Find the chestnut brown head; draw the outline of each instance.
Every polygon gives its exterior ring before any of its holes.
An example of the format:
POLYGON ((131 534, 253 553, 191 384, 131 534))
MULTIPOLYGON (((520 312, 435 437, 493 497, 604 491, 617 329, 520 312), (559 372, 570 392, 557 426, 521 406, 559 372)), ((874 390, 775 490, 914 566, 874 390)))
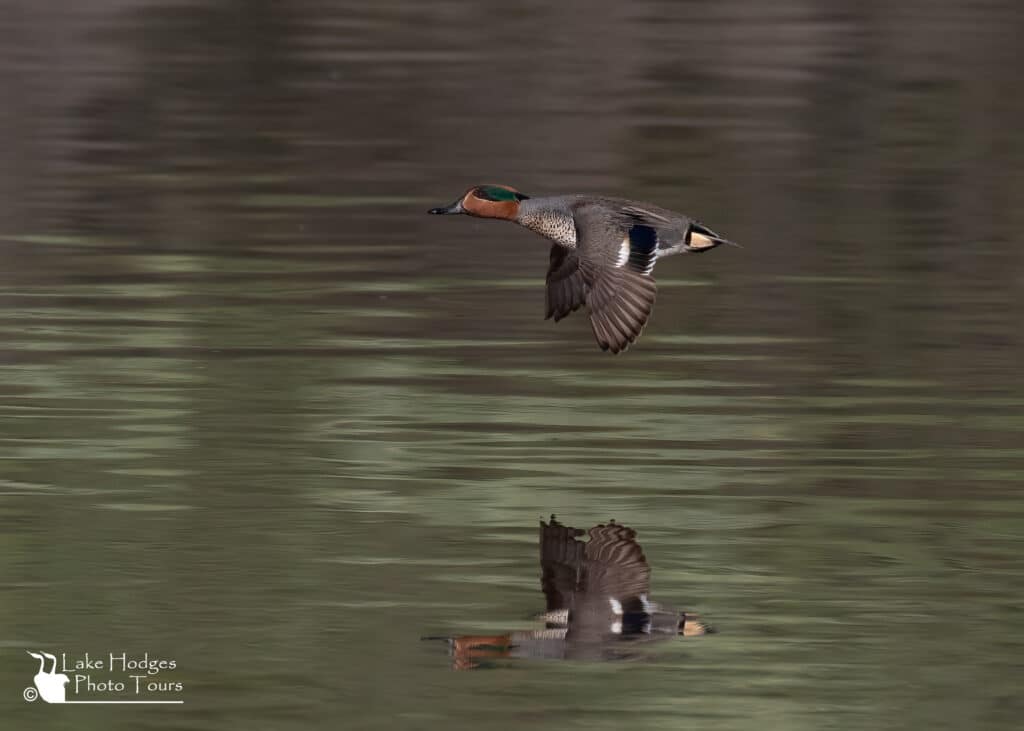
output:
POLYGON ((518 213, 520 201, 529 198, 512 187, 501 185, 479 185, 470 189, 458 200, 449 206, 430 209, 429 213, 437 215, 466 214, 479 217, 515 220, 518 213))

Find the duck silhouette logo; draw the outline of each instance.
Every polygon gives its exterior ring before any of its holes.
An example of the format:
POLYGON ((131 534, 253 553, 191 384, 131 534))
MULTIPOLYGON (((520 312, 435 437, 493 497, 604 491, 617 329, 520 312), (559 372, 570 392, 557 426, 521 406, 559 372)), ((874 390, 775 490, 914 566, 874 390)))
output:
POLYGON ((57 660, 55 656, 49 653, 41 653, 26 651, 29 655, 39 660, 39 669, 33 679, 34 687, 26 687, 23 692, 24 699, 29 702, 33 702, 40 697, 47 703, 66 703, 65 686, 71 681, 66 674, 56 672, 57 660), (45 671, 44 667, 47 659, 52 661, 49 672, 45 671))

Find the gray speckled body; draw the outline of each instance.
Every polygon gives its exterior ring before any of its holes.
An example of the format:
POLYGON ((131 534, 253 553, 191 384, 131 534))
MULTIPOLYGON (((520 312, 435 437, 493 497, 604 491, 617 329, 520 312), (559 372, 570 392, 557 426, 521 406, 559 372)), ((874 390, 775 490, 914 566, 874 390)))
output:
POLYGON ((595 254, 618 250, 628 229, 633 223, 642 222, 657 231, 657 258, 684 251, 685 235, 695 221, 689 217, 654 205, 630 200, 601 196, 568 195, 525 199, 521 202, 516 222, 567 249, 578 248, 577 231, 586 241, 586 246, 595 250, 595 254))

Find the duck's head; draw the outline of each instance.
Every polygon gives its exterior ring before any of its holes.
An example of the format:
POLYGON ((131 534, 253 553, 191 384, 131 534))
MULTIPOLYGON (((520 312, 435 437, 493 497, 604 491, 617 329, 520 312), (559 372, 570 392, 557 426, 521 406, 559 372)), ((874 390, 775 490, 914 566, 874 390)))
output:
POLYGON ((452 204, 446 207, 431 208, 428 212, 435 215, 458 214, 466 214, 479 217, 507 219, 514 220, 518 214, 520 202, 529 197, 506 185, 487 185, 479 185, 469 189, 466 193, 452 204))

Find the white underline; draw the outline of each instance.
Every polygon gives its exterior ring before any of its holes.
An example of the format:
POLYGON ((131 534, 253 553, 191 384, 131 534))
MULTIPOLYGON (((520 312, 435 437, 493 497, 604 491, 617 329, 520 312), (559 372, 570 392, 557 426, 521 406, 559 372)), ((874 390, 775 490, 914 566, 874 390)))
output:
POLYGON ((69 701, 64 701, 63 704, 183 704, 184 700, 94 700, 73 700, 69 701))

